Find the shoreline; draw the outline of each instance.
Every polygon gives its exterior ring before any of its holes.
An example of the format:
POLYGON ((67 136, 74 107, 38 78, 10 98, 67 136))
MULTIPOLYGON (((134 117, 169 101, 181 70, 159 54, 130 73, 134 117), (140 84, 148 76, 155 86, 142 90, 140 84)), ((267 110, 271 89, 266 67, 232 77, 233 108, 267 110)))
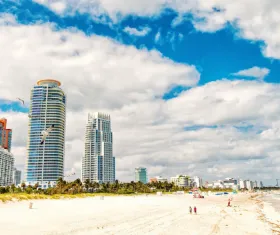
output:
POLYGON ((255 203, 257 206, 257 212, 259 215, 259 219, 263 221, 265 223, 270 225, 272 232, 276 234, 280 234, 280 212, 277 211, 272 205, 272 203, 266 201, 265 199, 266 193, 260 193, 262 194, 258 194, 253 198, 250 199, 256 202, 255 203))

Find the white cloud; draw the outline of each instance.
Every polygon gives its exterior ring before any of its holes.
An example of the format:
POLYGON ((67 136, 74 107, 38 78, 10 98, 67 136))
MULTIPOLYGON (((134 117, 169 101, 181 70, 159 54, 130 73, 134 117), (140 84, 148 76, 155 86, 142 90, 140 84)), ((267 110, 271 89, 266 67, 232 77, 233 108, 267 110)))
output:
POLYGON ((161 35, 160 31, 159 30, 155 36, 155 43, 159 43, 161 35))
MULTIPOLYGON (((239 29, 239 35, 244 38, 256 41, 263 41, 264 45, 262 49, 265 56, 280 59, 280 18, 279 14, 280 6, 280 1, 276 0, 257 1, 253 0, 237 0, 233 1, 227 0, 214 0, 210 1, 200 0, 193 1, 189 0, 180 0, 176 1, 164 0, 143 0, 141 1, 137 0, 125 1, 121 2, 113 0, 66 0, 55 0, 62 4, 67 5, 72 9, 72 13, 77 10, 81 12, 88 12, 94 17, 104 14, 108 14, 115 22, 122 19, 128 15, 146 16, 150 17, 158 15, 166 8, 170 8, 179 13, 179 18, 173 21, 173 25, 177 25, 184 20, 184 15, 190 13, 194 15, 194 25, 198 30, 210 32, 216 31, 225 27, 227 23, 230 23, 239 29)), ((54 0, 33 0, 44 4, 51 8, 54 0)))
POLYGON ((270 70, 266 68, 263 68, 257 67, 256 66, 245 70, 242 70, 238 72, 233 74, 234 75, 238 76, 253 77, 261 80, 269 74, 270 70))
MULTIPOLYGON (((18 95, 28 101, 30 90, 37 80, 48 77, 60 80, 67 95, 66 142, 65 166, 67 172, 74 168, 78 176, 80 175, 81 159, 83 154, 85 125, 88 112, 101 111, 111 114, 114 137, 114 151, 117 161, 117 178, 121 180, 133 180, 133 168, 139 166, 146 166, 150 176, 159 175, 167 177, 181 173, 201 176, 205 179, 212 179, 218 176, 206 170, 214 168, 221 169, 219 175, 222 177, 238 175, 254 179, 265 175, 269 170, 271 177, 277 176, 280 150, 277 138, 272 137, 278 134, 280 110, 279 106, 280 98, 279 85, 240 80, 232 81, 226 79, 196 87, 200 75, 193 66, 176 63, 164 57, 157 51, 138 50, 131 46, 125 46, 107 38, 96 36, 86 37, 82 32, 53 31, 50 25, 8 25, 4 24, 0 26, 1 39, 0 37, 1 56, 0 84, 1 90, 0 99, 15 100, 18 95), (167 101, 161 100, 162 95, 176 85, 191 86, 195 87, 182 93, 176 98, 167 101), (184 131, 184 127, 194 125, 218 125, 218 129, 204 128, 192 131, 184 131), (232 126, 243 126, 246 125, 255 125, 254 129, 248 132, 241 132, 232 126), (258 135, 259 129, 268 130, 258 135), (234 144, 229 144, 231 139, 236 140, 234 144), (248 168, 241 167, 247 162, 248 168)), ((27 136, 27 115, 9 112, 1 112, 0 116, 8 118, 8 126, 13 129, 13 150, 18 167, 25 163, 25 151, 27 136)))
POLYGON ((141 27, 138 29, 129 27, 125 27, 123 31, 127 33, 128 34, 135 36, 137 36, 141 37, 145 36, 151 32, 151 28, 147 27, 141 27))

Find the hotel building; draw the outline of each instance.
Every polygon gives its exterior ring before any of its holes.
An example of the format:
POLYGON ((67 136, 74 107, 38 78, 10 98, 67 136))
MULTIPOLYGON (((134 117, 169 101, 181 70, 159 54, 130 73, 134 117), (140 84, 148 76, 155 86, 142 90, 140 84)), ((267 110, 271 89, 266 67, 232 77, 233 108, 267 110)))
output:
POLYGON ((45 188, 54 186, 58 178, 63 177, 64 171, 64 157, 65 135, 65 119, 66 99, 64 91, 60 87, 61 83, 58 81, 50 79, 45 79, 37 82, 37 83, 31 91, 30 114, 28 136, 28 143, 27 147, 28 153, 25 174, 26 185, 33 185, 39 182, 39 188, 45 188), (43 144, 40 144, 42 136, 41 132, 52 125, 54 125, 54 129, 50 133, 43 144))
POLYGON ((110 115, 97 112, 93 114, 88 114, 88 121, 86 126, 85 141, 85 151, 84 155, 82 159, 82 179, 83 183, 88 178, 90 182, 107 183, 107 182, 111 183, 115 182, 115 158, 113 155, 113 134, 111 130, 111 120, 110 115))

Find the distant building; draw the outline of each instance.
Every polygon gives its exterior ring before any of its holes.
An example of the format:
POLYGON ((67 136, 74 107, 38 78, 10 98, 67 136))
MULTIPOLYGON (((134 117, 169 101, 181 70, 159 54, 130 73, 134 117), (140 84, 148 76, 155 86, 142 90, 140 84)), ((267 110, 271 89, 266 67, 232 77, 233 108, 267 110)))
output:
POLYGON ((163 176, 157 176, 155 177, 150 179, 150 182, 168 182, 168 180, 167 179, 162 177, 163 176))
POLYGON ((9 151, 10 153, 11 149, 11 144, 12 134, 12 130, 6 128, 7 124, 7 119, 3 118, 1 119, 0 120, 0 146, 5 149, 9 151))
POLYGON ((264 186, 261 180, 260 182, 260 188, 263 188, 264 186))
POLYGON ((135 182, 139 182, 139 181, 143 183, 144 184, 148 183, 147 182, 147 172, 146 168, 140 167, 136 168, 135 169, 135 182))
POLYGON ((253 188, 253 182, 249 180, 245 180, 245 186, 248 190, 252 190, 253 188))
POLYGON ((186 175, 178 175, 175 177, 171 177, 170 180, 172 184, 173 182, 176 186, 181 187, 188 187, 189 185, 189 179, 190 177, 186 175))
POLYGON ((232 178, 226 178, 223 182, 225 188, 227 188, 236 189, 234 190, 238 189, 238 181, 236 179, 232 178))
POLYGON ((253 184, 253 188, 258 188, 258 186, 257 181, 254 181, 253 184))
POLYGON ((239 181, 239 185, 240 189, 245 189, 246 188, 245 181, 240 179, 239 181))
POLYGON ((13 184, 17 186, 18 185, 21 183, 21 171, 16 169, 17 168, 14 168, 13 173, 13 184))
POLYGON ((224 183, 222 180, 216 180, 218 181, 214 181, 213 184, 213 188, 221 188, 221 189, 225 188, 224 183))
POLYGON ((191 178, 192 182, 192 187, 202 187, 203 185, 202 179, 197 176, 195 176, 191 178))
POLYGON ((14 158, 13 156, 8 150, 1 147, 0 148, 0 186, 8 186, 13 184, 13 176, 14 162, 14 158))
POLYGON ((153 183, 154 181, 154 183, 159 181, 156 180, 158 179, 154 177, 155 178, 150 178, 150 181, 148 182, 153 183))

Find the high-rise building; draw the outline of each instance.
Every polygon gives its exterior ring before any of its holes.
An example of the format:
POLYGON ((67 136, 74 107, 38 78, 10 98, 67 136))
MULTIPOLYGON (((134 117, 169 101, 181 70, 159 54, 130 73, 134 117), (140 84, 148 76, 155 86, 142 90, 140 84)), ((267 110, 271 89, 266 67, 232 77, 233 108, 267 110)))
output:
POLYGON ((245 186, 247 189, 248 190, 252 190, 253 188, 253 182, 249 180, 245 180, 245 186))
POLYGON ((26 165, 25 177, 27 185, 33 185, 38 183, 40 188, 45 188, 54 186, 58 178, 63 177, 64 169, 64 153, 65 139, 66 99, 65 94, 60 87, 61 83, 58 81, 50 79, 45 79, 37 82, 31 92, 30 113, 28 136, 28 147, 27 145, 28 155, 26 165), (42 135, 41 132, 52 125, 54 125, 54 129, 51 131, 42 145, 40 144, 42 135))
POLYGON ((143 183, 144 184, 148 183, 147 182, 147 172, 146 168, 140 167, 136 168, 135 169, 135 182, 139 182, 139 181, 143 183))
POLYGON ((245 189, 246 188, 246 184, 244 180, 240 179, 239 180, 239 188, 241 189, 245 189))
POLYGON ((12 154, 6 149, 5 149, 0 146, 0 186, 8 186, 12 184, 13 182, 13 174, 14 162, 14 158, 12 154))
POLYGON ((7 119, 3 118, 4 119, 0 119, 0 146, 2 146, 2 148, 7 149, 10 153, 11 147, 12 131, 11 129, 7 129, 6 127, 7 123, 7 119))
POLYGON ((106 183, 107 182, 113 183, 115 180, 115 158, 113 155, 113 135, 111 129, 111 120, 110 115, 105 114, 97 112, 92 115, 88 113, 88 121, 86 126, 85 143, 85 151, 84 155, 82 159, 82 179, 83 183, 87 178, 92 182, 106 183))
POLYGON ((261 188, 265 187, 263 186, 263 182, 261 180, 259 186, 260 184, 260 188, 261 188))
POLYGON ((16 169, 17 168, 14 168, 13 173, 13 184, 17 186, 18 185, 21 183, 21 171, 16 169))

